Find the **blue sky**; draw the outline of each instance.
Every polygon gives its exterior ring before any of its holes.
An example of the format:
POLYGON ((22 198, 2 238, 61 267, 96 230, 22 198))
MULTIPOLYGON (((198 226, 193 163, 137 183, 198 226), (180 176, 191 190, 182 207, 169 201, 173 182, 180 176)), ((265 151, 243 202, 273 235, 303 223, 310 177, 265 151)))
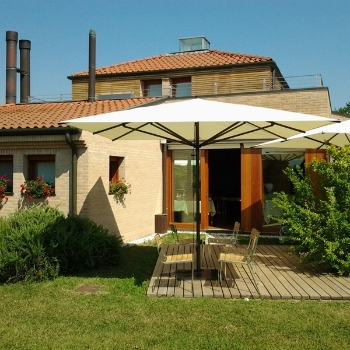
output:
POLYGON ((71 92, 71 85, 67 77, 76 72, 88 69, 88 45, 90 28, 96 31, 97 52, 96 65, 99 67, 160 54, 178 51, 178 39, 183 37, 204 36, 211 42, 211 49, 267 56, 273 58, 285 77, 321 74, 324 85, 329 88, 332 109, 343 107, 350 99, 350 0, 162 0, 0 0, 0 26, 3 38, 0 44, 0 104, 5 103, 6 51, 5 31, 17 31, 20 39, 31 40, 31 95, 65 94, 71 92))

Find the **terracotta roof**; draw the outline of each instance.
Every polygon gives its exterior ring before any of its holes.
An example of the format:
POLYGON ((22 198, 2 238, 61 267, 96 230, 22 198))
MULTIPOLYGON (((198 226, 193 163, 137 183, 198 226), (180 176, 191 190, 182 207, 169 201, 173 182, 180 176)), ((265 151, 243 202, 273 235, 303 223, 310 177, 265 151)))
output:
POLYGON ((0 130, 19 129, 46 128, 66 127, 58 124, 59 121, 88 116, 117 111, 130 107, 155 100, 155 98, 132 98, 134 99, 112 100, 107 100, 92 102, 83 101, 75 102, 42 103, 20 104, 8 104, 0 105, 0 130))
MULTIPOLYGON (((99 68, 96 69, 96 74, 135 73, 141 72, 180 69, 206 67, 221 66, 237 64, 257 63, 262 62, 273 61, 270 57, 252 55, 212 50, 204 50, 202 51, 182 52, 170 54, 164 54, 147 58, 140 59, 122 63, 99 68)), ((71 77, 85 76, 88 75, 88 71, 81 72, 75 73, 71 77)))

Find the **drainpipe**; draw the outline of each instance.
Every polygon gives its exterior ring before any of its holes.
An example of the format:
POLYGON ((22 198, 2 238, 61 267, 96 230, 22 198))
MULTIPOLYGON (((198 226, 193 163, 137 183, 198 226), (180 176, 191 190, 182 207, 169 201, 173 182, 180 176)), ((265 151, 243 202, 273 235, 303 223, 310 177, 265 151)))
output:
POLYGON ((71 184, 72 194, 70 200, 70 208, 69 212, 73 215, 77 215, 77 149, 71 138, 71 136, 69 133, 65 133, 65 138, 67 143, 70 147, 72 150, 72 175, 70 178, 71 181, 70 186, 71 184))
POLYGON ((162 150, 162 186, 163 184, 162 191, 162 213, 165 214, 167 213, 166 208, 166 179, 167 181, 166 172, 166 167, 167 151, 167 147, 166 140, 161 140, 162 150))

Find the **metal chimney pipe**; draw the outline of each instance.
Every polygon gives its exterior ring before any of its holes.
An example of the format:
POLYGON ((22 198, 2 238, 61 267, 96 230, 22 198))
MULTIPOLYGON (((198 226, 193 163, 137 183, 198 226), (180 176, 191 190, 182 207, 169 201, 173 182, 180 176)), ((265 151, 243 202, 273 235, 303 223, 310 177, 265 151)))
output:
POLYGON ((27 103, 29 102, 30 90, 30 58, 31 42, 28 40, 19 40, 20 58, 20 102, 23 103, 27 103))
POLYGON ((18 33, 13 31, 6 31, 6 40, 7 44, 6 55, 6 104, 12 103, 16 104, 16 81, 17 49, 18 33))
POLYGON ((96 64, 96 34, 94 30, 90 30, 89 37, 89 71, 88 92, 88 102, 95 102, 95 78, 96 72, 95 74, 96 64))

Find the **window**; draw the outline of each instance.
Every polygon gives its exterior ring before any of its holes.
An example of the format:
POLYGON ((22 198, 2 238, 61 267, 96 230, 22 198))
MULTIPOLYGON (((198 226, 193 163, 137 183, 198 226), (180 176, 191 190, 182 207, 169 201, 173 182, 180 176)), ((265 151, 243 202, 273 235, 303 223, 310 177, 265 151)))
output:
POLYGON ((42 176, 45 182, 55 185, 55 155, 28 155, 28 180, 34 180, 38 178, 36 177, 42 176))
POLYGON ((173 206, 174 221, 182 223, 194 223, 196 219, 195 213, 196 197, 196 166, 192 150, 172 150, 173 168, 172 178, 173 188, 172 196, 174 200, 173 206))
POLYGON ((270 215, 278 217, 282 214, 281 209, 274 207, 273 199, 275 196, 274 192, 283 192, 288 195, 293 193, 293 188, 291 183, 288 178, 284 173, 284 171, 287 167, 294 168, 298 165, 302 168, 304 167, 304 152, 282 153, 278 153, 264 152, 262 156, 263 186, 263 225, 270 225, 268 226, 276 225, 276 222, 271 220, 270 215))
POLYGON ((10 156, 0 155, 0 176, 5 175, 7 179, 10 179, 10 182, 7 183, 7 188, 6 192, 13 192, 13 156, 10 156))
POLYGON ((122 157, 112 156, 110 156, 109 165, 109 182, 115 182, 119 180, 121 175, 120 173, 120 169, 123 159, 122 157))
POLYGON ((161 79, 157 79, 155 80, 148 80, 143 82, 143 95, 146 97, 157 97, 162 96, 162 81, 161 79))
POLYGON ((180 78, 172 79, 172 96, 175 97, 184 97, 191 96, 191 77, 186 77, 184 78, 180 78))

